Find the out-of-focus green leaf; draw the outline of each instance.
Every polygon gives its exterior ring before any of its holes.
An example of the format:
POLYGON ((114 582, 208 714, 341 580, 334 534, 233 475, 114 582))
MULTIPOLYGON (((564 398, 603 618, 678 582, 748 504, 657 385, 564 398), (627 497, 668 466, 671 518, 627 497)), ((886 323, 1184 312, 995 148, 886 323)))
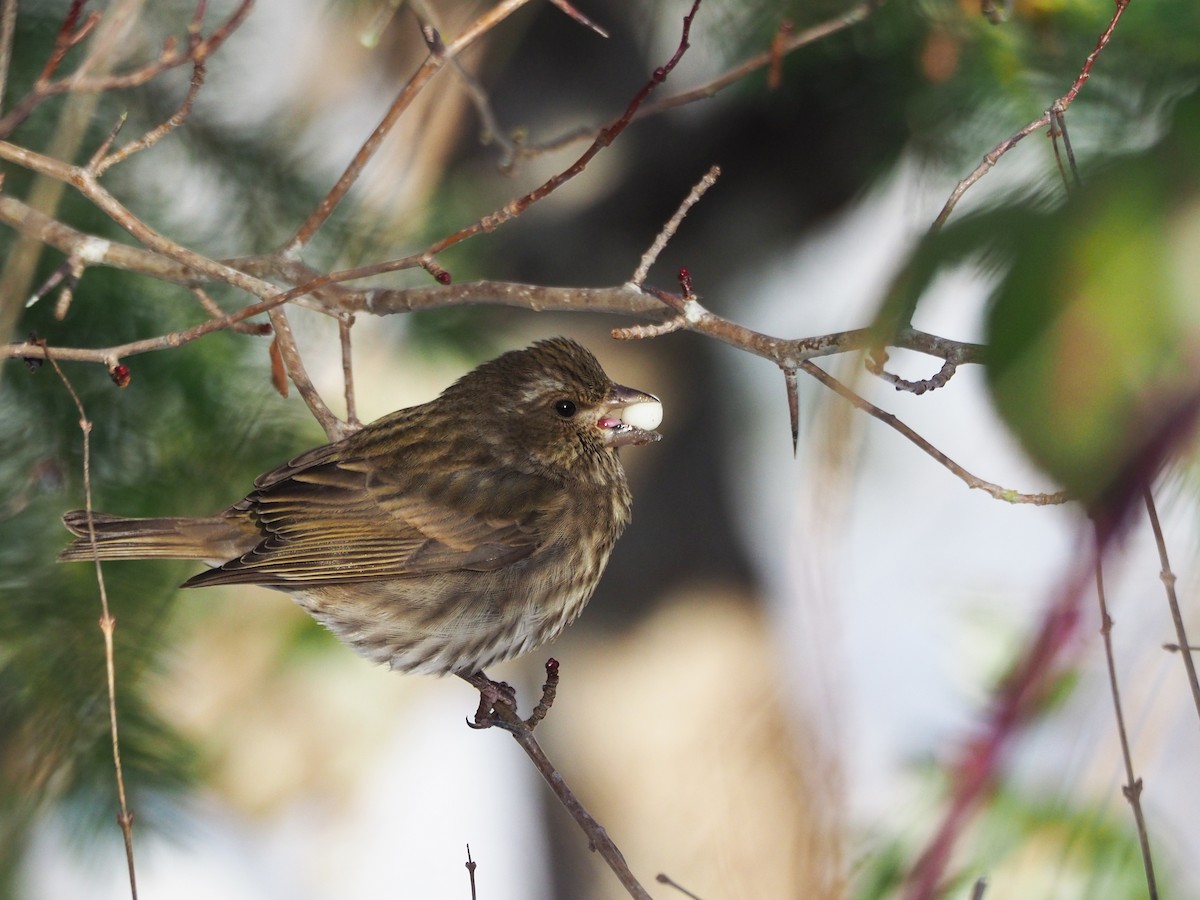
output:
POLYGON ((1200 102, 1193 96, 1178 104, 1171 132, 1149 153, 1121 158, 1092 169, 1059 207, 1047 210, 1034 203, 1009 205, 968 216, 925 241, 894 283, 877 325, 882 339, 909 321, 924 289, 944 266, 968 260, 981 261, 999 273, 986 320, 988 382, 997 409, 1032 458, 1052 477, 1092 509, 1117 502, 1152 475, 1184 434, 1200 399, 1200 316, 1194 300, 1200 281, 1200 179, 1194 161, 1200 157, 1200 102))
POLYGON ((1151 476, 1185 432, 1200 398, 1200 319, 1195 306, 1197 239, 1200 234, 1200 186, 1195 169, 1198 107, 1194 100, 1178 107, 1175 129, 1153 153, 1125 159, 1094 173, 1063 207, 1045 215, 1027 215, 1012 236, 1011 267, 998 286, 987 321, 989 386, 1000 413, 1037 463, 1089 506, 1117 501, 1151 476))

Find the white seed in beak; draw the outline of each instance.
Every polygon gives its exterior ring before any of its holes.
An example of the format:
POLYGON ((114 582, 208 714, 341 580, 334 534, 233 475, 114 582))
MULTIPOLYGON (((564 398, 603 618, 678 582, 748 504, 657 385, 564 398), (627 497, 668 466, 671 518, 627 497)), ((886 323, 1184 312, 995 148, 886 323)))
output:
POLYGON ((647 400, 630 404, 620 410, 620 418, 625 424, 641 430, 652 431, 663 421, 663 410, 661 402, 654 400, 647 400))

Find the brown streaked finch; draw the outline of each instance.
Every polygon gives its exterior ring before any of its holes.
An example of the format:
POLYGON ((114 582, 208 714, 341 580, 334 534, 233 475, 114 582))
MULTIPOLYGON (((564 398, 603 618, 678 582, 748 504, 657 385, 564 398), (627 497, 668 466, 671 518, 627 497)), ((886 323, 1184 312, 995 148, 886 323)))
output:
POLYGON ((246 498, 213 517, 136 519, 94 514, 94 548, 85 511, 66 512, 63 523, 78 538, 60 554, 64 560, 166 558, 202 560, 215 567, 184 582, 184 587, 253 583, 287 592, 318 621, 363 656, 403 672, 473 675, 487 666, 520 655, 555 637, 580 614, 596 587, 616 541, 630 519, 631 499, 618 448, 656 441, 663 408, 655 396, 613 383, 590 352, 572 340, 556 338, 498 356, 463 376, 433 401, 389 414, 340 441, 313 449, 260 476, 246 498))

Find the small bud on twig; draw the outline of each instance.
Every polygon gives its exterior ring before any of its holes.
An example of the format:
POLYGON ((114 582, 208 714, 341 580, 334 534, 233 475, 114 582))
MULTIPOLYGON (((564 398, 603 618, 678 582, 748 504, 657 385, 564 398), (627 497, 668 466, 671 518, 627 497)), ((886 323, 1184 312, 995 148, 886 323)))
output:
POLYGON ((131 380, 131 371, 128 366, 118 363, 110 366, 109 370, 109 374, 113 382, 120 388, 126 388, 129 384, 131 380))

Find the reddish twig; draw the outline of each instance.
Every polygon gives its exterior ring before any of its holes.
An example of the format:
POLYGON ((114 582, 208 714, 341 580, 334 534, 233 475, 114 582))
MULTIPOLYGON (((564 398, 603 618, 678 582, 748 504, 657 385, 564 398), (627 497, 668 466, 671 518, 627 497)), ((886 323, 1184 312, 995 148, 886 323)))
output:
POLYGON ((113 154, 107 156, 90 167, 99 178, 110 168, 137 153, 152 146, 184 122, 190 114, 193 104, 204 82, 206 71, 206 61, 211 49, 201 36, 201 32, 205 3, 199 2, 187 30, 188 58, 193 60, 193 71, 188 90, 178 109, 167 120, 113 154))
MULTIPOLYGON (((76 72, 58 80, 51 77, 70 46, 61 46, 61 32, 42 74, 31 89, 0 121, 0 136, 6 136, 27 119, 36 107, 51 97, 71 92, 98 93, 142 86, 165 72, 184 64, 202 62, 214 53, 243 21, 253 4, 253 0, 243 0, 226 20, 215 28, 206 39, 189 39, 186 48, 181 50, 173 39, 168 40, 157 59, 125 73, 89 77, 86 63, 76 72)), ((204 4, 202 0, 198 4, 191 30, 203 12, 204 4)), ((99 13, 93 13, 85 26, 89 29, 99 21, 99 13)))
POLYGON ((953 769, 950 803, 937 829, 907 878, 904 896, 909 900, 931 900, 937 895, 955 844, 995 779, 1004 751, 1041 707, 1055 676, 1060 670, 1060 660, 1079 629, 1081 597, 1093 566, 1089 563, 1076 569, 1045 613, 1038 632, 996 693, 981 734, 966 745, 953 769))
MULTIPOLYGON (((824 22, 798 32, 792 32, 781 39, 777 36, 773 38, 769 49, 751 57, 717 77, 704 84, 680 93, 643 105, 632 118, 636 121, 676 108, 713 97, 722 90, 750 75, 765 68, 769 69, 773 62, 799 49, 866 20, 886 0, 868 0, 824 22)), ((589 127, 575 130, 545 142, 523 146, 520 150, 520 157, 531 157, 558 150, 580 141, 594 139, 601 129, 589 127)))
POLYGON ((81 15, 87 0, 72 0, 67 12, 56 34, 51 52, 38 77, 37 82, 47 82, 58 69, 68 52, 83 41, 93 30, 98 23, 102 14, 94 10, 81 22, 81 15))
POLYGON ((1088 56, 1070 89, 1050 106, 1042 116, 1026 125, 1011 135, 987 153, 976 168, 956 185, 931 227, 931 232, 940 229, 949 218, 958 202, 966 192, 995 166, 999 159, 1030 134, 1051 124, 1056 115, 1061 116, 1073 101, 1089 78, 1096 59, 1108 44, 1119 20, 1128 6, 1129 0, 1117 0, 1114 13, 1092 52, 1088 56))
POLYGON ((525 4, 529 0, 502 0, 480 17, 457 39, 445 46, 436 30, 426 24, 422 30, 431 53, 401 90, 373 132, 359 149, 338 180, 318 205, 281 249, 282 253, 292 255, 309 243, 358 179, 362 171, 404 113, 432 78, 444 65, 448 59, 456 56, 504 19, 525 4))
POLYGON ((575 162, 528 193, 511 201, 479 221, 437 241, 426 250, 426 255, 435 256, 450 247, 479 234, 492 231, 520 215, 531 206, 538 202, 581 173, 595 156, 611 144, 629 125, 637 111, 657 86, 665 81, 689 47, 689 38, 692 22, 698 10, 701 0, 693 0, 692 6, 684 18, 680 41, 672 57, 662 66, 654 70, 651 76, 630 102, 621 116, 600 131, 592 143, 575 162))
POLYGON ((768 65, 767 84, 769 89, 776 90, 782 85, 783 78, 782 65, 785 53, 786 39, 794 30, 794 24, 789 20, 784 20, 780 24, 772 40, 769 52, 770 58, 768 65))
MULTIPOLYGON (((212 299, 203 288, 193 284, 189 289, 205 311, 214 319, 224 319, 225 313, 212 299)), ((243 334, 258 336, 264 336, 272 333, 272 326, 267 323, 251 323, 243 321, 228 324, 228 330, 243 334)))

